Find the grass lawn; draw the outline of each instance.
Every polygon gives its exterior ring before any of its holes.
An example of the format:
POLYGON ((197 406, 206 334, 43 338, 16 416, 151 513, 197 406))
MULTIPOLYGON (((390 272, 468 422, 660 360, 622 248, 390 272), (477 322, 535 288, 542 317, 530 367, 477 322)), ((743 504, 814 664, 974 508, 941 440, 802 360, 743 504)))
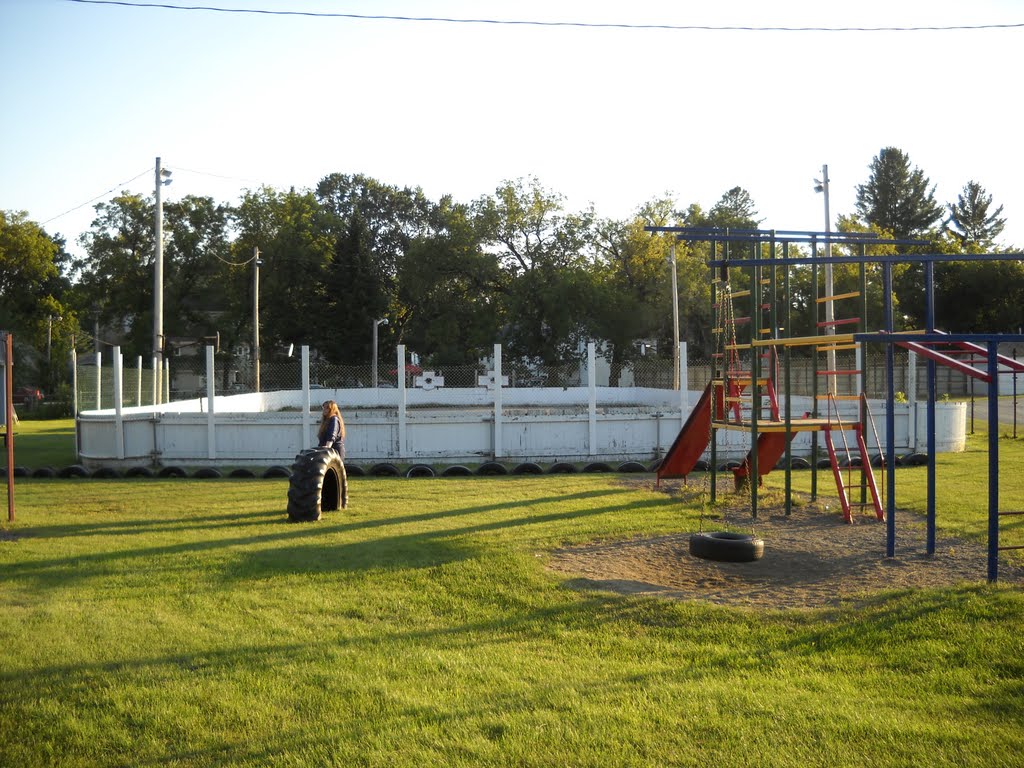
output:
MULTIPOLYGON (((572 590, 544 567, 547 550, 565 543, 695 530, 698 511, 604 473, 490 478, 352 479, 352 508, 311 525, 286 523, 286 480, 18 480, 16 523, 0 526, 0 766, 802 766, 1024 766, 1024 593, 1017 588, 976 584, 940 590, 886 593, 857 607, 769 612, 572 590)), ((968 471, 960 495, 986 480, 968 471)), ((906 471, 908 495, 917 469, 906 471)))

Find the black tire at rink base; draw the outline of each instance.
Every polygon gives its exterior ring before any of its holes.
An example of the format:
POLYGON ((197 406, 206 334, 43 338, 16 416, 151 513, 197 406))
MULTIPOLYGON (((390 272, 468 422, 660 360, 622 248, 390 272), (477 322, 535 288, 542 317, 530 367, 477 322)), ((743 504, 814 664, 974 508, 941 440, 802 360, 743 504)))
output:
POLYGON ((332 449, 317 449, 306 449, 297 455, 291 467, 292 472, 289 481, 287 514, 291 520, 297 522, 319 521, 324 511, 334 511, 348 506, 347 477, 343 461, 339 454, 332 449))
POLYGON ((690 554, 699 558, 724 562, 750 562, 758 560, 763 556, 764 546, 763 540, 752 535, 728 532, 713 532, 709 533, 695 533, 690 536, 689 545, 690 554))

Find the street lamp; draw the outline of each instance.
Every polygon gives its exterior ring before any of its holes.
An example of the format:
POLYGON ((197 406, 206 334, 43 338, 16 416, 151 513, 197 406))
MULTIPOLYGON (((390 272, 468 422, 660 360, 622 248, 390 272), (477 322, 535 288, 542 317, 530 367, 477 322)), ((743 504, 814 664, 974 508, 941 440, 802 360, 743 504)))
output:
POLYGON ((372 351, 372 385, 375 390, 378 385, 378 327, 381 325, 387 325, 389 321, 387 318, 373 320, 372 351))
MULTIPOLYGON (((833 276, 833 271, 831 261, 830 211, 829 204, 829 183, 828 168, 827 164, 822 166, 822 180, 815 179, 815 192, 823 193, 824 201, 825 225, 825 295, 826 335, 834 334, 833 276)), ((835 354, 834 350, 828 350, 827 355, 827 366, 829 371, 836 371, 835 354)), ((836 379, 834 374, 828 374, 827 379, 829 392, 835 395, 836 387, 836 379)))

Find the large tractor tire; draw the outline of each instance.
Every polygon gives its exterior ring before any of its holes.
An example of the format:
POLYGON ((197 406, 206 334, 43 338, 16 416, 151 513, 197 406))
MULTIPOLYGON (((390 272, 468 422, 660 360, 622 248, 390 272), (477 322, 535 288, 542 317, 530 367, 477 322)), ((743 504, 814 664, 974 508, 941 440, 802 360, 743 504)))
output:
POLYGON ((306 449, 295 457, 289 484, 287 513, 291 520, 297 522, 310 522, 319 520, 325 511, 334 511, 348 506, 347 477, 343 461, 337 452, 332 449, 318 449, 306 449))

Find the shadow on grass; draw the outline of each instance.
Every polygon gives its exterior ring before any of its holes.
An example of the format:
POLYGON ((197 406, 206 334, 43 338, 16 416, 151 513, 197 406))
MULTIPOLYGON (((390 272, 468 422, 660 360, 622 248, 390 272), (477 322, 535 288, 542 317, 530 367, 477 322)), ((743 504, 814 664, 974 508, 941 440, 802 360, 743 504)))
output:
MULTIPOLYGON (((632 493, 625 489, 609 489, 517 501, 479 505, 453 510, 439 510, 400 516, 349 520, 336 525, 332 519, 348 513, 334 512, 318 524, 291 524, 283 517, 258 512, 241 516, 261 519, 244 524, 254 529, 252 535, 175 542, 171 544, 120 549, 110 548, 54 558, 8 563, 4 568, 7 579, 32 578, 44 585, 64 586, 73 581, 109 576, 142 560, 169 558, 167 569, 180 567, 172 558, 230 549, 235 560, 227 574, 230 579, 251 579, 273 574, 348 572, 373 568, 428 567, 472 556, 473 546, 463 543, 452 543, 451 539, 483 532, 537 525, 594 516, 634 508, 636 503, 608 505, 609 498, 632 493), (604 500, 604 504, 543 515, 508 517, 462 526, 444 526, 422 531, 352 541, 338 540, 338 536, 397 526, 450 521, 468 516, 517 509, 528 511, 531 507, 552 503, 593 501, 604 500)), ((123 523, 112 529, 107 522, 98 524, 107 534, 118 536, 110 544, 122 544, 124 536, 142 536, 198 529, 187 522, 175 520, 151 529, 125 528, 123 523)), ((198 528, 233 529, 239 525, 221 524, 219 516, 211 516, 198 528)), ((673 503, 670 499, 656 499, 647 503, 658 506, 673 503)), ((89 525, 82 525, 75 535, 88 536, 89 525)), ((47 535, 56 536, 63 527, 56 525, 47 535)), ((36 537, 49 529, 35 528, 36 537)), ((210 573, 219 573, 216 566, 210 566, 210 573)))

